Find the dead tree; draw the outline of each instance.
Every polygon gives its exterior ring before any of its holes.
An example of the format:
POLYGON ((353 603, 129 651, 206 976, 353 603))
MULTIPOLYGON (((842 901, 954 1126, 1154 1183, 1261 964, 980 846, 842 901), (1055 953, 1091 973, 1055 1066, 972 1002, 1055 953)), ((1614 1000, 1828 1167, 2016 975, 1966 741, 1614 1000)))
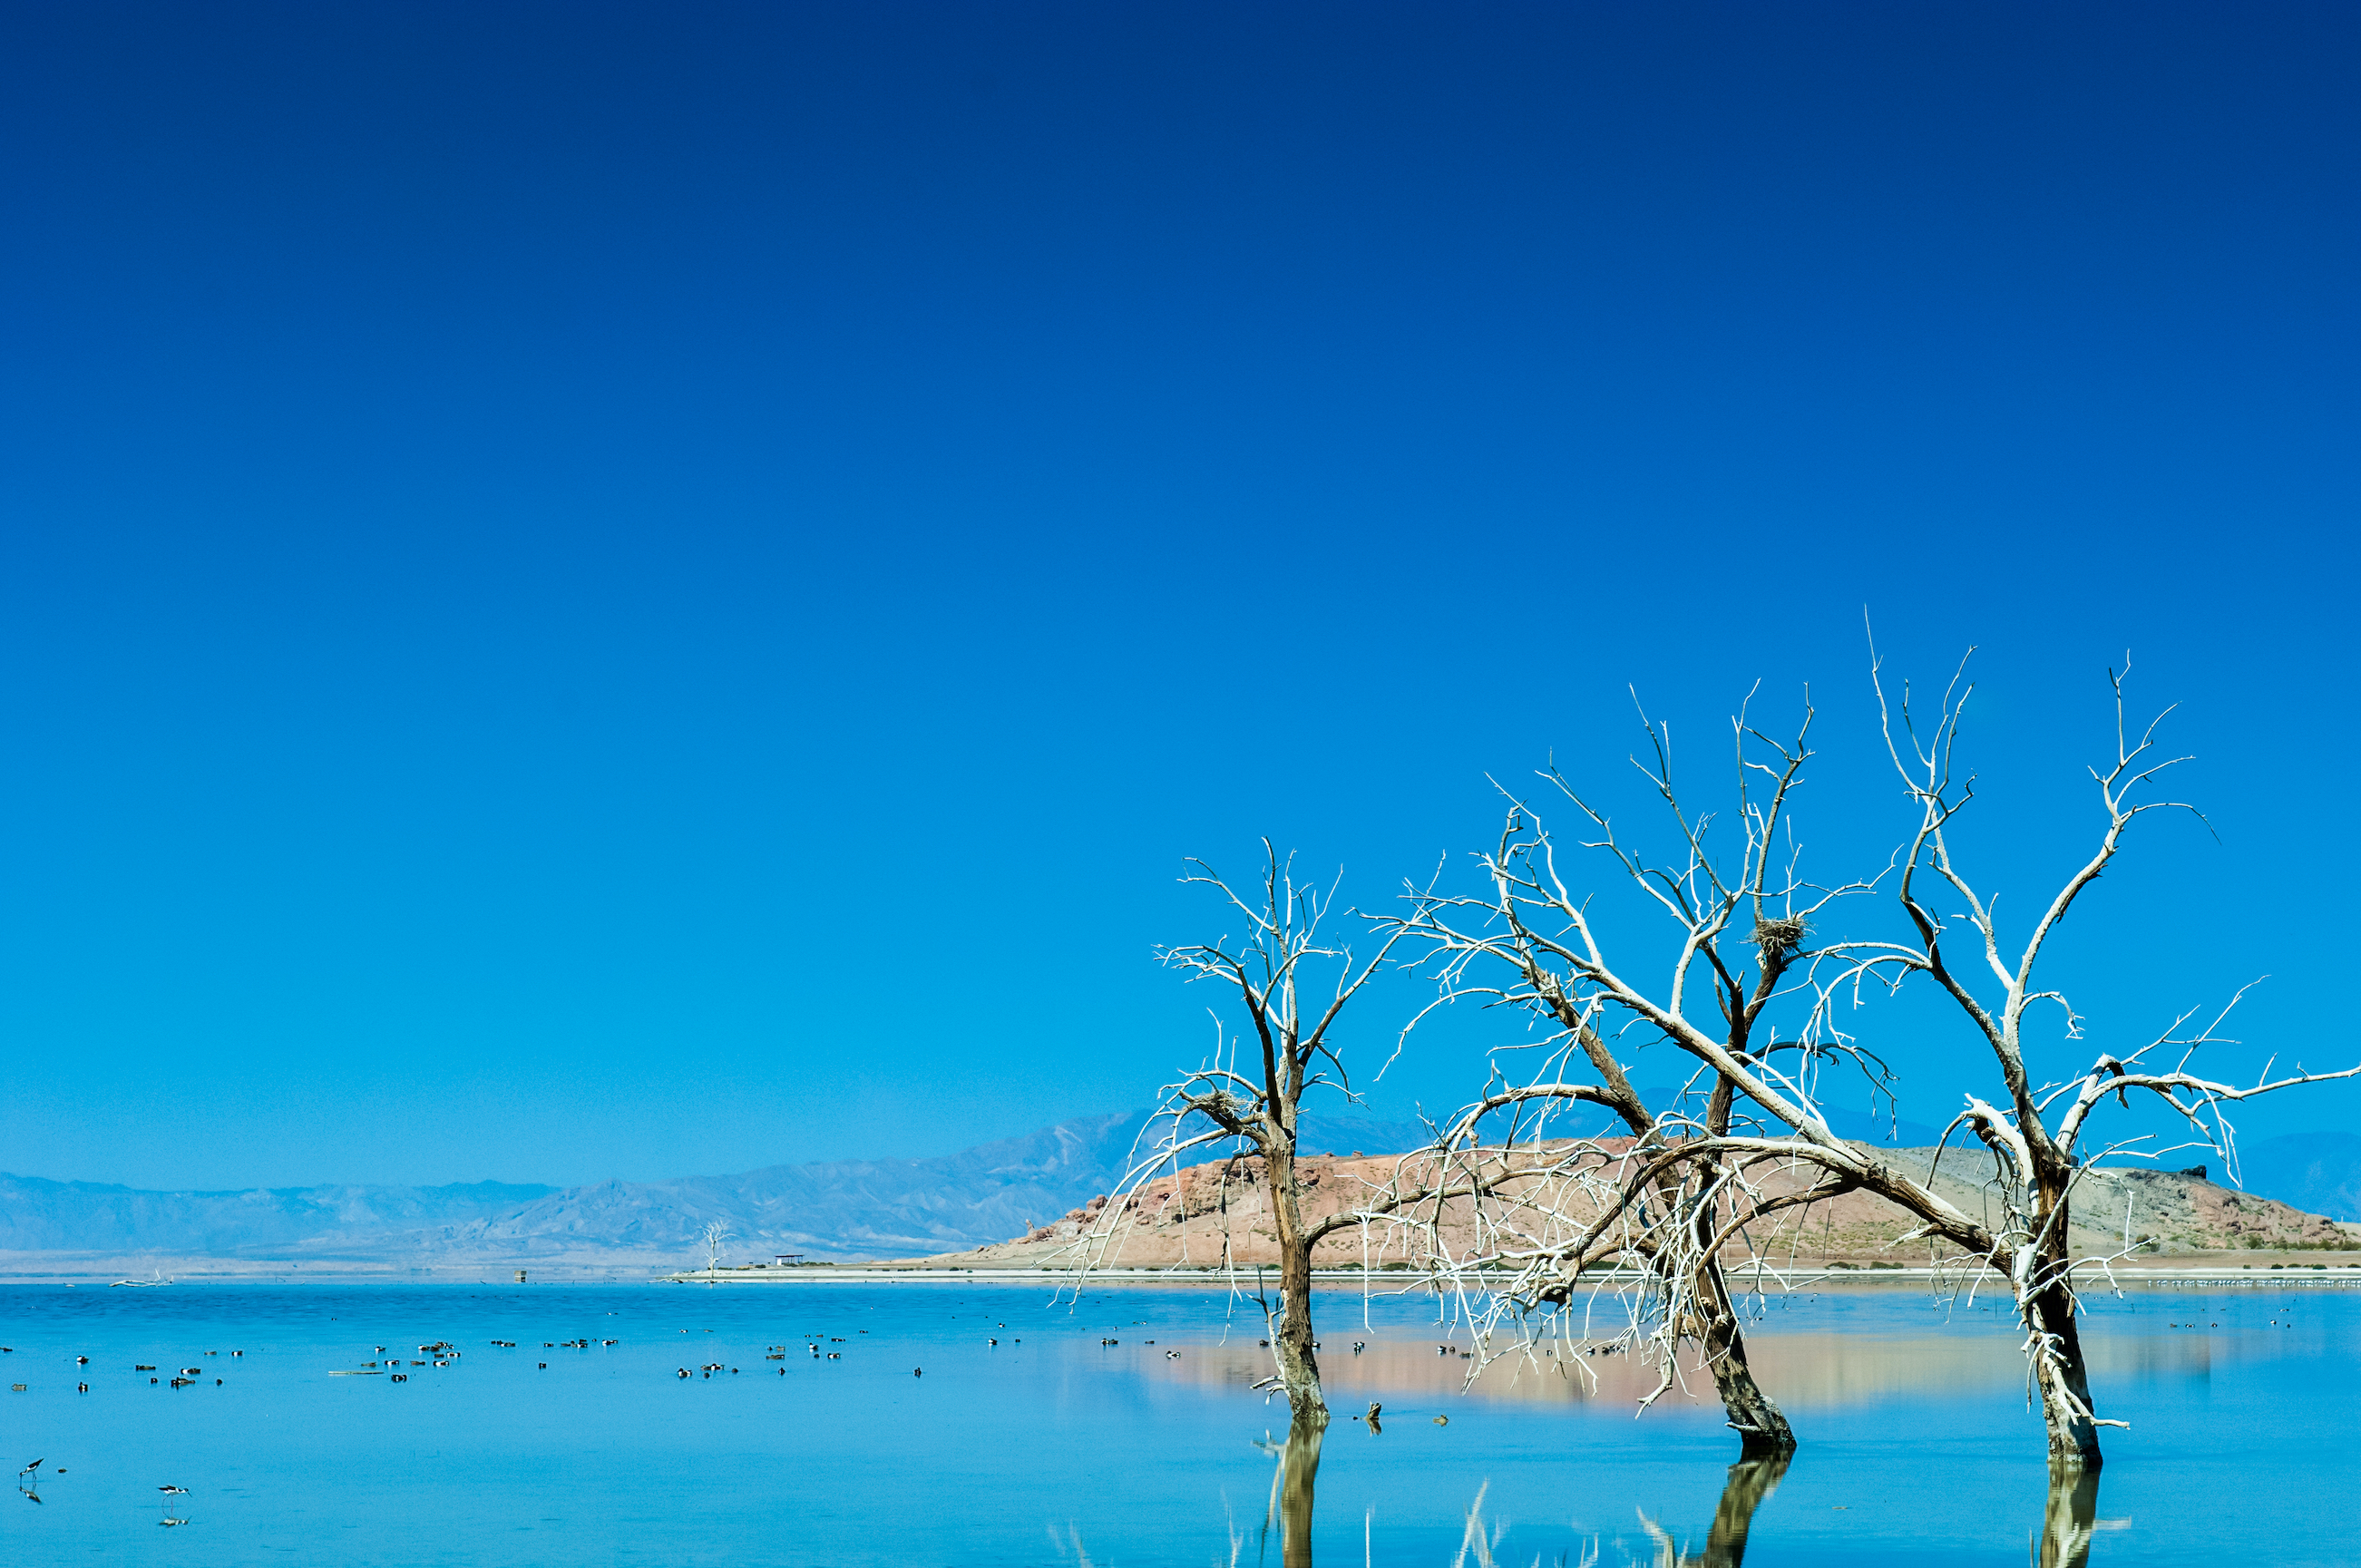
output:
MULTIPOLYGON (((2240 1086, 2189 1071, 2195 1051, 2218 1043, 2227 1007, 2191 1032, 2191 1009, 2136 1049, 2101 1052, 2063 1080, 2037 1081, 2028 1064, 2025 1026, 2028 1009, 2056 1004, 2068 1042, 2081 1040, 2084 1024, 2039 969, 2048 941, 2118 853, 2128 828, 2148 811, 2188 806, 2142 795, 2175 760, 2156 754, 2154 722, 2135 738, 2125 722, 2122 677, 2113 674, 2117 725, 2112 762, 2091 771, 2104 820, 2094 850, 2048 901, 2012 958, 2005 955, 1993 900, 1976 889, 1953 855, 1949 835, 1974 792, 1953 764, 1966 686, 1961 667, 1924 735, 1875 684, 1891 757, 1918 818, 1897 856, 1896 889, 1910 937, 1804 943, 1810 926, 1757 925, 1757 938, 1797 943, 1811 1003, 1794 1039, 1735 1037, 1730 999, 1754 995, 1712 949, 1730 924, 1660 872, 1652 892, 1687 930, 1666 990, 1645 992, 1611 959, 1588 905, 1562 880, 1549 835, 1511 810, 1512 831, 1487 862, 1494 882, 1486 927, 1455 925, 1452 901, 1422 901, 1401 925, 1422 932, 1442 960, 1445 997, 1471 994, 1545 1014, 1598 1071, 1597 1084, 1539 1083, 1487 1098, 1581 1099, 1621 1111, 1611 1054, 1596 1054, 1584 1030, 1595 1017, 1619 1016, 1677 1046, 1724 1092, 1744 1097, 1772 1133, 1742 1135, 1709 1107, 1704 1124, 1641 1143, 1609 1173, 1590 1172, 1587 1209, 1540 1204, 1550 1223, 1535 1241, 1460 1262, 1510 1273, 1509 1299, 1525 1303, 1561 1300, 1583 1270, 1655 1248, 1653 1277, 1659 1290, 1780 1213, 1858 1190, 1885 1200, 1917 1223, 1904 1240, 1927 1239, 1966 1289, 1994 1275, 2008 1284, 2024 1331, 2029 1386, 2046 1418, 2051 1463, 2063 1474, 2100 1465, 2097 1416, 2079 1334, 2076 1266, 2111 1261, 2073 1255, 2069 1227, 2071 1191, 2095 1162, 2109 1156, 2156 1157, 2145 1136, 2095 1145, 2088 1121, 2109 1097, 2153 1096, 2179 1118, 2189 1141, 2235 1163, 2235 1135, 2224 1107, 2268 1091, 2361 1073, 2300 1071, 2240 1086), (1872 982, 1938 986, 2001 1081, 1992 1100, 1969 1092, 1958 1119, 1990 1152, 2004 1215, 1991 1223, 1960 1212, 1925 1179, 1835 1135, 1817 1105, 1815 1067, 1835 1054, 1875 1062, 1836 1031, 1839 1007, 1872 982), (1690 973, 1710 973, 1719 1020, 1693 1019, 1686 1002, 1690 973), (1490 988, 1470 982, 1469 965, 1498 960, 1510 966, 1510 981, 1490 988), (1970 963, 1955 966, 1943 938, 1964 928, 1970 963), (1948 921, 1931 902, 1940 897, 1966 906, 1948 921)), ((1575 801, 1627 875, 1649 877, 1578 797, 1575 801)))
POLYGON ((1688 1150, 1730 1135, 1741 1080, 1711 1064, 1682 1073, 1700 1093, 1650 1105, 1616 1051, 1625 1029, 1709 1040, 1721 1061, 1768 1065, 1792 1050, 1803 1059, 1780 1080, 1807 1107, 1816 1069, 1830 1058, 1852 1057, 1883 1080, 1883 1065, 1833 1034, 1778 1039, 1771 1023, 1782 1005, 1810 1020, 1808 933, 1828 905, 1872 884, 1814 887, 1796 876, 1789 812, 1809 752, 1809 703, 1795 740, 1781 744, 1740 718, 1733 722, 1737 835, 1727 863, 1714 852, 1711 816, 1694 813, 1675 788, 1669 729, 1645 721, 1651 757, 1633 760, 1669 812, 1673 860, 1652 862, 1620 839, 1608 816, 1554 767, 1540 776, 1585 825, 1586 843, 1673 923, 1673 959, 1657 990, 1645 992, 1609 960, 1589 900, 1568 883, 1552 836, 1530 804, 1512 796, 1496 848, 1481 857, 1485 893, 1414 900, 1411 912, 1380 923, 1392 937, 1411 938, 1440 990, 1425 1012, 1468 1001, 1525 1015, 1540 1066, 1515 1084, 1500 1079, 1440 1133, 1433 1158, 1447 1174, 1400 1183, 1363 1209, 1412 1227, 1457 1198, 1483 1240, 1453 1256, 1428 1249, 1446 1275, 1513 1277, 1492 1299, 1557 1308, 1572 1300, 1579 1276, 1604 1264, 1639 1272, 1646 1302, 1635 1344, 1658 1362, 1663 1379, 1650 1401, 1673 1386, 1683 1345, 1695 1344, 1749 1456, 1789 1452, 1796 1442, 1785 1417, 1755 1380, 1746 1356, 1741 1310, 1717 1245, 1741 1190, 1725 1161, 1688 1150), (1579 1105, 1604 1108, 1631 1141, 1620 1151, 1586 1138, 1552 1143, 1551 1124, 1579 1105), (1712 1022, 1692 1021, 1688 1000, 1708 993, 1712 1022), (1635 1171, 1645 1192, 1627 1202, 1620 1188, 1635 1171))
POLYGON ((1895 949, 1859 943, 1831 985, 1838 992, 1872 974, 1935 985, 1950 999, 1977 1049, 1989 1051, 2003 1091, 1992 1102, 1971 1092, 1952 1127, 1966 1126, 1990 1151, 2006 1216, 1988 1252, 1937 1213, 1915 1212, 1927 1233, 1966 1246, 2010 1280, 2048 1432, 2051 1462, 2070 1470, 2099 1465, 2098 1427, 2123 1424, 2096 1417, 2082 1352, 2069 1223, 2072 1190, 2096 1161, 2112 1155, 2154 1157, 2144 1137, 2100 1146, 2087 1137, 2090 1116, 2111 1096, 2126 1107, 2132 1091, 2160 1100, 2191 1133, 2190 1142, 2235 1165, 2235 1130, 2223 1107, 2265 1092, 2361 1072, 2295 1073, 2239 1087, 2187 1071, 2191 1056, 2204 1045, 2235 1044, 2217 1033, 2246 988, 2242 986, 2202 1029, 2185 1032, 2197 1009, 2183 1010, 2159 1035, 2130 1051, 2098 1051, 2086 1068, 2059 1081, 2037 1082, 2027 1063, 2027 1012, 2054 1005, 2068 1043, 2082 1040, 2085 1023, 2039 970, 2050 938, 2114 861, 2136 819, 2155 810, 2196 811, 2185 802, 2144 797, 2159 775, 2187 758, 2161 756, 2155 737, 2169 707, 2134 735, 2127 721, 2123 673, 2109 671, 2114 710, 2114 759, 2089 771, 2103 821, 2094 849, 2049 900, 2012 957, 2006 953, 1993 896, 1979 893, 1952 854, 1949 830, 1975 792, 1953 765, 1962 710, 1971 690, 1963 660, 1924 736, 1911 717, 1907 689, 1891 705, 1874 661, 1872 674, 1890 757, 1919 817, 1902 865, 1898 892, 1912 939, 1895 949), (1955 965, 1944 937, 1964 929, 1967 962, 1955 965), (1935 906, 1938 899, 1965 908, 1948 919, 1935 906))
MULTIPOLYGON (((1264 840, 1266 867, 1259 896, 1249 901, 1199 861, 1183 882, 1213 888, 1245 922, 1242 934, 1208 944, 1159 949, 1160 962, 1233 993, 1248 1030, 1232 1033, 1216 1015, 1216 1053, 1194 1071, 1165 1089, 1151 1124, 1165 1128, 1145 1158, 1137 1160, 1105 1211, 1108 1220, 1088 1242, 1087 1264, 1120 1234, 1128 1199, 1156 1169, 1178 1167, 1185 1151, 1213 1146, 1233 1146, 1232 1160, 1268 1193, 1279 1272, 1277 1306, 1263 1300, 1277 1375, 1261 1387, 1282 1388, 1289 1401, 1293 1434, 1316 1437, 1330 1420, 1320 1381, 1312 1316, 1312 1252, 1332 1227, 1307 1226, 1297 1165, 1298 1122, 1305 1094, 1324 1085, 1352 1095, 1351 1081, 1332 1033, 1341 1013, 1386 962, 1399 933, 1364 963, 1320 934, 1335 892, 1295 882, 1291 863, 1264 840)), ((1312 1465, 1300 1464, 1307 1494, 1312 1465)))

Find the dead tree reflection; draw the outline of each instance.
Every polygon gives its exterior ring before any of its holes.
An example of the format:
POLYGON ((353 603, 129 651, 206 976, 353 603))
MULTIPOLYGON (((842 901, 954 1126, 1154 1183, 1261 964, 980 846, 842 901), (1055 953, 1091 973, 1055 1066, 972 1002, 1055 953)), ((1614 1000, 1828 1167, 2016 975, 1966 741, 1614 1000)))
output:
POLYGON ((1325 1428, 1292 1424, 1288 1441, 1282 1444, 1263 1441, 1255 1446, 1277 1458, 1262 1532, 1259 1560, 1267 1561, 1270 1535, 1275 1527, 1280 1538, 1282 1568, 1311 1568, 1312 1558, 1312 1537, 1315 1482, 1325 1428))
POLYGON ((1642 1525, 1657 1546, 1656 1568, 1738 1568, 1742 1562, 1754 1514, 1774 1491, 1792 1461, 1791 1451, 1742 1461, 1730 1466, 1702 1555, 1682 1552, 1667 1532, 1642 1514, 1642 1525))
POLYGON ((2096 1506, 2100 1472, 2092 1468, 2051 1465, 2044 1525, 2029 1556, 2036 1568, 2083 1568, 2089 1558, 2092 1538, 2098 1527, 2096 1506))

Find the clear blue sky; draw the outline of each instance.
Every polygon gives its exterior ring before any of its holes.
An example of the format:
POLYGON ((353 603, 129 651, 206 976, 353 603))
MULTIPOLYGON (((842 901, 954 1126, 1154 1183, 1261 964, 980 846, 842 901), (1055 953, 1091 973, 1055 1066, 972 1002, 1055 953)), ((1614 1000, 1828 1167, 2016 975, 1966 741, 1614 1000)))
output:
MULTIPOLYGON (((1264 832, 1333 867, 1362 903, 1494 831, 1486 773, 1622 767, 1632 685, 1708 754, 1730 705, 1758 678, 1774 712, 1813 682, 1826 751, 1806 834, 1839 871, 1905 826, 1870 751, 1861 617, 1870 606, 1895 668, 1932 676, 1980 642, 1978 863, 2020 911, 2048 892, 2092 827, 2080 771, 2105 741, 2104 669, 2130 647, 2218 832, 2157 821, 2073 930, 2076 1001, 2114 1043, 2267 970, 2246 1037, 2315 1063, 2352 1060, 2353 587, 2361 259, 2361 21, 2348 6, 566 5, 16 6, 0 25, 6 245, 0 247, 0 1169, 153 1185, 646 1178, 859 1154, 926 1154, 1145 1099, 1203 1039, 1202 1003, 1148 957, 1223 926, 1173 880, 1185 853, 1243 867, 1264 832)), ((1955 1031, 1887 1026, 1912 1116, 1949 1114, 1955 1031)), ((1466 1039, 1404 1058, 1376 1113, 1459 1098, 1466 1039)), ((2351 1122, 2361 1094, 2335 1091, 2255 1115, 2262 1132, 2351 1122)), ((1364 1044, 1389 1035, 1402 995, 1364 1018, 1364 1044)))

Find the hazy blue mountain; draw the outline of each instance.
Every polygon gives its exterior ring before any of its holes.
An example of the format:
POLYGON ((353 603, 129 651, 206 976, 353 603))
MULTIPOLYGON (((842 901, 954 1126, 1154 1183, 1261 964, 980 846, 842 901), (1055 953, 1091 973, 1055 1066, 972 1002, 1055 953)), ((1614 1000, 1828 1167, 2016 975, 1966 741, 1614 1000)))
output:
POLYGON ((57 1181, 0 1174, 0 1251, 167 1251, 233 1255, 291 1246, 330 1233, 376 1233, 465 1223, 555 1192, 548 1185, 482 1182, 426 1188, 351 1185, 225 1191, 147 1191, 109 1184, 57 1181))
MULTIPOLYGON (((609 1182, 553 1193, 497 1220, 484 1220, 453 1234, 451 1246, 504 1255, 564 1255, 581 1248, 615 1247, 686 1253, 709 1221, 719 1220, 734 1231, 730 1255, 743 1259, 783 1251, 830 1256, 917 1256, 1008 1239, 1115 1190, 1132 1163, 1148 1152, 1139 1142, 1148 1115, 1137 1112, 1075 1119, 1016 1137, 933 1158, 823 1162, 657 1183, 609 1182)), ((1299 1134, 1307 1150, 1378 1152, 1413 1146, 1426 1136, 1418 1125, 1306 1115, 1299 1134)), ((1219 1149, 1190 1150, 1184 1164, 1223 1157, 1219 1149)))
MULTIPOLYGON (((1133 1112, 1085 1117, 935 1158, 819 1162, 656 1182, 609 1181, 575 1188, 486 1182, 430 1188, 343 1186, 225 1192, 152 1192, 109 1185, 0 1175, 0 1252, 165 1253, 184 1255, 361 1261, 547 1257, 589 1262, 599 1256, 688 1258, 706 1223, 719 1219, 735 1234, 728 1250, 740 1260, 778 1251, 839 1257, 920 1255, 1006 1239, 1113 1190, 1134 1157, 1148 1113, 1133 1112)), ((1305 1116, 1301 1135, 1309 1150, 1386 1152, 1424 1141, 1418 1125, 1305 1116)), ((1199 1149, 1189 1161, 1221 1157, 1217 1150, 1199 1149)))

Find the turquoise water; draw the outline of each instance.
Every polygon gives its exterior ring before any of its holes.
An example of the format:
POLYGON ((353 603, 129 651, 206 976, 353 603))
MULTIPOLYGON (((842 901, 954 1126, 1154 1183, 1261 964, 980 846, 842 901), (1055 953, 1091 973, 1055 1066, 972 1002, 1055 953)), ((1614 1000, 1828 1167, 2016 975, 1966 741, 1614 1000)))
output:
MULTIPOLYGON (((47 1463, 0 1514, 0 1563, 664 1563, 1224 1564, 1281 1562, 1271 1494, 1286 1410, 1246 1387, 1267 1372, 1252 1307, 1227 1320, 1221 1292, 1114 1287, 1051 1306, 1039 1288, 921 1285, 263 1287, 190 1283, 149 1291, 38 1286, 0 1288, 0 1370, 27 1389, 0 1395, 6 1455, 47 1463), (437 1340, 464 1353, 445 1367, 403 1365, 408 1382, 331 1374, 437 1340)), ((1428 1308, 1332 1291, 1320 1304, 1323 1366, 1338 1417, 1319 1458, 1312 1545, 1325 1564, 1734 1562, 1710 1536, 1736 1448, 1710 1403, 1676 1395, 1635 1421, 1636 1368, 1606 1362, 1598 1391, 1548 1365, 1459 1387, 1466 1368, 1428 1308), (1378 1399, 1382 1431, 1345 1418, 1378 1399)), ((2092 1564, 2348 1563, 2361 1558, 2345 1447, 2361 1386, 2361 1292, 2271 1288, 2140 1291, 2102 1302, 2090 1332, 2101 1413, 2124 1419, 2095 1495, 2079 1500, 2092 1564)), ((1752 1515, 1747 1563, 2025 1563, 2049 1497, 2038 1419, 2026 1410, 2014 1337, 1993 1311, 1939 1312, 1917 1291, 1861 1287, 1791 1299, 1755 1334, 1757 1367, 1794 1420, 1804 1446, 1752 1515)))

